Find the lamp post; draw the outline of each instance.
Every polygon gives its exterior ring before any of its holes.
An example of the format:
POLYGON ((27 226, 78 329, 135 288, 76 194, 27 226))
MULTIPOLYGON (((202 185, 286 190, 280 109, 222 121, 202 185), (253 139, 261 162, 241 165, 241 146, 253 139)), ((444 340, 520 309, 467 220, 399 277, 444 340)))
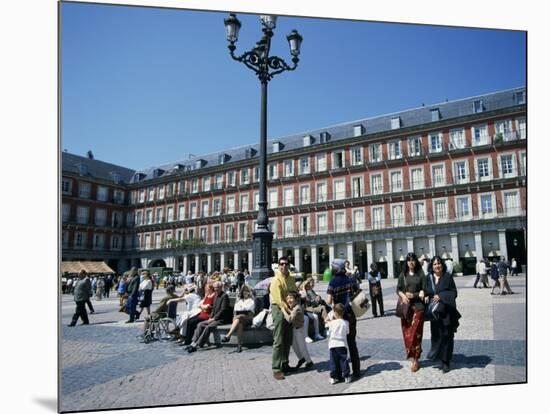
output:
POLYGON ((265 15, 260 16, 263 35, 252 50, 246 52, 239 56, 235 55, 236 45, 241 25, 235 14, 231 14, 224 21, 230 54, 233 59, 243 64, 257 75, 261 84, 260 146, 259 191, 257 226, 256 230, 253 234, 253 259, 251 279, 260 280, 270 276, 271 268, 271 258, 273 234, 270 230, 267 212, 267 133, 267 84, 273 77, 286 71, 296 70, 299 60, 300 48, 303 37, 294 29, 287 37, 292 57, 292 65, 288 65, 282 58, 275 56, 270 56, 271 41, 276 24, 277 16, 265 15))

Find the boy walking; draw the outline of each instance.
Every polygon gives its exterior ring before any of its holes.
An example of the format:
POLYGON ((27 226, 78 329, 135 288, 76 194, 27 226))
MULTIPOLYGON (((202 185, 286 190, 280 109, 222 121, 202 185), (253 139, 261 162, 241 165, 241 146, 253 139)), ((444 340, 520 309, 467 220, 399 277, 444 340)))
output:
POLYGON ((330 376, 330 383, 335 384, 342 381, 342 377, 346 383, 351 382, 350 370, 348 361, 347 350, 347 336, 349 333, 349 325, 348 321, 344 320, 344 306, 338 302, 334 307, 326 323, 329 330, 329 338, 328 342, 330 358, 329 362, 330 376), (331 314, 334 319, 330 318, 331 314))

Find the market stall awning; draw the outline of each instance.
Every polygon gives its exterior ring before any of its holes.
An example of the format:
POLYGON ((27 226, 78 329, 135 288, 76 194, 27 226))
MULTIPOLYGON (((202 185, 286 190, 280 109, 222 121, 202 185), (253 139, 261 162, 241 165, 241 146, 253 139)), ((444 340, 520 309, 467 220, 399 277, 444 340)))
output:
POLYGON ((61 263, 61 270, 62 274, 67 273, 74 273, 78 274, 81 270, 85 270, 88 273, 116 273, 104 262, 82 261, 65 261, 61 263))

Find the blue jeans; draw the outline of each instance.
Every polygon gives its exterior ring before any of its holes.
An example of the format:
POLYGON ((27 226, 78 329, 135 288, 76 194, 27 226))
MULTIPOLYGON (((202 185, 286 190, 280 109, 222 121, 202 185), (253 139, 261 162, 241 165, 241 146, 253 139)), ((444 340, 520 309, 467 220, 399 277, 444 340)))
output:
POLYGON ((129 296, 127 300, 126 306, 127 308, 127 312, 129 315, 129 319, 130 321, 134 321, 139 314, 138 314, 136 309, 137 307, 138 301, 138 297, 136 296, 129 296))
POLYGON ((330 355, 329 364, 330 374, 330 378, 339 379, 345 378, 350 376, 350 370, 347 355, 347 351, 346 347, 339 347, 335 348, 329 348, 330 355))

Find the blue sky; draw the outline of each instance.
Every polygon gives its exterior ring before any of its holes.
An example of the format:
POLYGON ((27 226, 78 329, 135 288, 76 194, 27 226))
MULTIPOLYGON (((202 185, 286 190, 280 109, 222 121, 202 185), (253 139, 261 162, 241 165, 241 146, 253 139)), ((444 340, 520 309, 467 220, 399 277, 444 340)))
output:
MULTIPOLYGON (((62 148, 82 156, 91 148, 96 158, 131 168, 139 169, 183 159, 189 154, 199 155, 247 144, 257 144, 259 137, 260 85, 253 72, 231 59, 227 49, 223 21, 228 13, 64 3, 62 7, 61 34, 62 148)), ((273 41, 273 53, 290 61, 286 35, 295 28, 304 36, 300 65, 296 71, 279 75, 269 84, 268 137, 274 138, 368 117, 480 94, 526 85, 526 61, 525 34, 521 32, 318 19, 280 17, 273 41)), ((247 51, 261 36, 258 16, 239 14, 242 25, 236 53, 247 51)))

